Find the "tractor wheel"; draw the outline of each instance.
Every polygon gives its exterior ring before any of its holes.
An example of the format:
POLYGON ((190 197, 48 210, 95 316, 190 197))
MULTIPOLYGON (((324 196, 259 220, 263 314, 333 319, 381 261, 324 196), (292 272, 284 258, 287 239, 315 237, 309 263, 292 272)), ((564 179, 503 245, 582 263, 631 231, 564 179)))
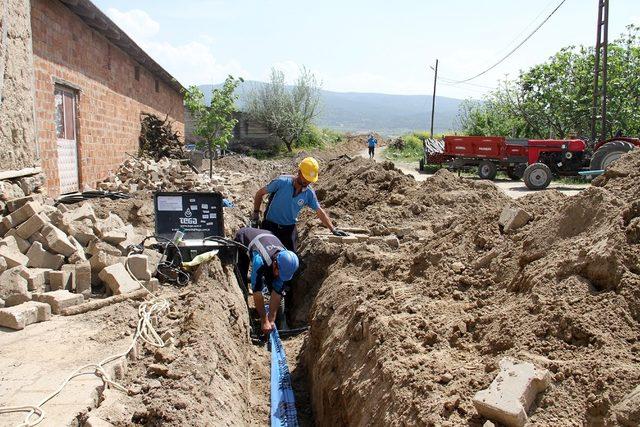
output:
POLYGON ((550 183, 553 177, 552 173, 550 169, 546 164, 542 163, 535 163, 528 166, 525 170, 523 175, 523 179, 525 184, 529 189, 534 190, 540 190, 546 188, 550 183))
POLYGON ((610 141, 601 146, 593 155, 590 164, 590 170, 604 170, 612 163, 618 159, 619 157, 635 148, 634 144, 624 141, 610 141))
POLYGON ((515 181, 521 180, 522 178, 527 165, 523 163, 519 164, 518 163, 515 167, 511 167, 506 170, 507 174, 509 178, 515 181))
POLYGON ((495 164, 489 161, 484 161, 479 164, 478 169, 478 174, 481 179, 486 179, 491 180, 495 179, 497 172, 497 168, 495 164))

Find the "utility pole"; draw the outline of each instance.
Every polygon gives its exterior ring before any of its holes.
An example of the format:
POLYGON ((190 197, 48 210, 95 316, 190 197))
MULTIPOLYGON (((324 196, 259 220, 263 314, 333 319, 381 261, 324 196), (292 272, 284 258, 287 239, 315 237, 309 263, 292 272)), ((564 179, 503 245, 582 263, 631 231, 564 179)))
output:
POLYGON ((430 137, 433 138, 434 136, 434 118, 435 108, 436 88, 437 84, 438 66, 439 61, 436 58, 434 79, 432 98, 431 120, 430 129, 430 137))
POLYGON ((597 32, 595 51, 594 82, 594 90, 592 114, 591 127, 591 139, 593 144, 596 144, 597 132, 596 127, 598 112, 601 114, 601 130, 600 139, 605 141, 607 134, 607 120, 606 116, 607 106, 607 80, 608 34, 609 0, 598 0, 598 9, 597 32), (602 69, 602 89, 599 85, 600 69, 602 69))

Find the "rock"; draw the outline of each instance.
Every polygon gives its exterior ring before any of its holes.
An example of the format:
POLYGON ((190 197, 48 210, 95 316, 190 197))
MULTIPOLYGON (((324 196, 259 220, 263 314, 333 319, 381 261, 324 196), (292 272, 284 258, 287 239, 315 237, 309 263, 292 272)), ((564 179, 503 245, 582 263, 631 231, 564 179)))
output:
POLYGON ((498 223, 502 228, 505 233, 510 231, 515 230, 527 224, 532 218, 530 214, 522 209, 517 207, 505 207, 502 211, 499 218, 498 223))
POLYGON ((399 239, 394 235, 390 235, 384 237, 383 241, 392 248, 396 249, 399 248, 399 239))
POLYGON ((128 257, 126 261, 130 271, 136 279, 147 282, 151 280, 152 274, 149 268, 149 260, 147 256, 142 254, 135 254, 128 257))
POLYGON ((34 242, 30 248, 26 255, 28 259, 27 267, 46 268, 54 270, 58 270, 64 262, 64 256, 62 255, 49 253, 48 251, 44 250, 40 242, 34 242))
POLYGON ((451 264, 451 268, 454 272, 459 274, 460 273, 465 269, 465 265, 461 262, 460 261, 456 261, 451 264))
POLYGON ((83 303, 84 299, 82 295, 72 293, 67 290, 55 290, 57 291, 47 292, 40 294, 34 294, 34 300, 45 303, 50 305, 52 313, 59 314, 63 309, 83 303))
POLYGON ((99 274, 99 278, 106 284, 114 295, 132 292, 136 290, 140 289, 140 284, 135 281, 129 274, 123 264, 118 263, 104 268, 99 274))
POLYGON ((66 257, 71 256, 77 249, 70 241, 64 232, 51 224, 47 224, 42 230, 41 232, 51 250, 66 257))
POLYGON ((31 300, 32 296, 28 289, 28 283, 22 274, 23 266, 17 266, 9 269, 0 274, 0 298, 4 300, 6 307, 14 306, 31 300))
POLYGON ((23 239, 27 239, 35 233, 39 231, 49 222, 49 218, 43 213, 39 213, 34 215, 27 220, 19 226, 16 230, 17 234, 23 239))
POLYGON ((640 425, 640 385, 637 386, 618 403, 612 409, 613 418, 617 424, 627 427, 637 426, 640 425))
POLYGON ((8 268, 12 268, 20 265, 25 266, 28 264, 29 260, 28 256, 21 253, 17 247, 4 246, 0 246, 0 257, 4 258, 5 261, 8 268))
POLYGON ((46 321, 50 319, 51 315, 51 307, 47 304, 33 301, 29 301, 12 307, 0 309, 0 326, 16 330, 24 329, 27 325, 38 322, 46 321))
POLYGON ((531 362, 516 362, 505 358, 500 361, 500 371, 488 389, 477 392, 473 398, 473 403, 478 413, 488 419, 502 423, 508 426, 523 427, 528 420, 527 411, 539 392, 543 391, 550 384, 551 376, 548 370, 536 368, 531 362))

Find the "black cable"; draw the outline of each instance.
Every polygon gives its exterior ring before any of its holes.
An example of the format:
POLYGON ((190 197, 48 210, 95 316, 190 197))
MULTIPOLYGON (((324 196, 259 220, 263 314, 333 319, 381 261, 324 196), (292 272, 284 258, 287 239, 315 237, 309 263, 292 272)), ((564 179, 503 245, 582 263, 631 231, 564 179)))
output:
POLYGON ((208 236, 203 239, 203 243, 205 241, 213 241, 218 243, 222 243, 225 246, 233 246, 241 248, 248 252, 249 251, 248 247, 237 241, 220 236, 208 236))
POLYGON ((156 269, 156 273, 162 277, 165 281, 174 282, 179 286, 183 286, 187 285, 190 279, 190 275, 182 269, 183 258, 179 248, 172 240, 162 236, 153 235, 145 237, 139 245, 130 245, 127 249, 130 253, 134 251, 141 254, 144 250, 144 244, 148 239, 153 238, 157 240, 161 240, 166 242, 163 254, 166 258, 169 247, 172 247, 175 251, 174 256, 170 262, 164 261, 159 263, 156 269), (175 274, 175 278, 170 276, 161 270, 167 270, 172 272, 175 274))
POLYGON ((131 196, 128 194, 120 192, 113 192, 94 190, 96 191, 86 191, 81 193, 68 195, 58 198, 54 205, 56 206, 60 204, 74 204, 83 201, 96 198, 108 198, 112 200, 125 199, 129 199, 131 196))
POLYGON ((472 77, 454 82, 458 84, 467 82, 475 79, 485 74, 493 69, 499 65, 503 62, 510 56, 514 53, 523 45, 545 24, 555 13, 567 0, 562 0, 556 7, 526 38, 504 56, 500 60, 490 67, 472 77))

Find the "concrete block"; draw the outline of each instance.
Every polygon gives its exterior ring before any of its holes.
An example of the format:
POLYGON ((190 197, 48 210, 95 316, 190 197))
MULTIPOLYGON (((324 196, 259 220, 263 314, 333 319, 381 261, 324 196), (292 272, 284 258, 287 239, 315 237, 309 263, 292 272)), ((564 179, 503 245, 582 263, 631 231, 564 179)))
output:
POLYGON ((0 298, 0 308, 4 308, 5 306, 5 302, 4 300, 0 298))
POLYGON ((105 252, 98 252, 96 255, 92 256, 89 260, 92 270, 96 275, 101 272, 104 268, 121 262, 124 259, 121 257, 112 255, 105 252))
POLYGON ((109 288, 114 295, 116 295, 131 292, 140 289, 140 284, 135 281, 129 274, 123 264, 118 263, 105 268, 100 272, 99 277, 109 288))
POLYGON ((68 228, 68 232, 70 236, 72 236, 86 248, 90 243, 92 241, 97 239, 92 227, 85 224, 81 222, 79 223, 75 222, 70 224, 68 228))
POLYGON ((114 424, 113 424, 95 416, 91 416, 84 422, 84 427, 114 427, 114 424))
POLYGON ((86 261, 87 259, 84 248, 80 243, 79 241, 74 238, 74 236, 69 236, 69 240, 76 250, 72 256, 72 257, 76 260, 71 262, 75 263, 81 261, 86 261))
POLYGON ((21 274, 27 281, 27 286, 29 291, 40 292, 45 292, 47 285, 49 281, 49 275, 50 269, 42 268, 25 268, 21 270, 21 274))
POLYGON ((510 426, 523 427, 528 420, 527 411, 539 392, 543 391, 550 383, 551 376, 548 370, 536 368, 531 362, 516 362, 505 358, 500 361, 500 371, 488 389, 477 392, 473 398, 473 403, 479 414, 491 420, 510 426))
POLYGON ((9 200, 6 202, 6 206, 7 210, 11 213, 15 211, 26 204, 26 203, 36 201, 42 204, 43 203, 43 199, 42 195, 37 195, 35 194, 30 196, 9 200))
POLYGON ((71 290, 71 273, 68 271, 51 271, 49 274, 49 286, 52 291, 63 290, 71 290))
POLYGON ((66 264, 61 267, 61 271, 70 273, 69 283, 69 287, 65 289, 67 289, 76 292, 77 287, 76 266, 75 264, 66 264))
POLYGON ((127 240, 127 235, 124 231, 116 230, 111 230, 101 234, 101 239, 106 242, 113 245, 118 245, 118 244, 127 240))
POLYGON ((4 300, 6 308, 23 303, 32 299, 32 295, 28 290, 28 285, 27 280, 23 277, 22 272, 23 266, 17 266, 9 269, 0 274, 0 298, 4 300))
POLYGON ((86 250, 86 253, 93 256, 100 252, 104 252, 110 255, 115 256, 121 256, 122 254, 121 250, 105 242, 98 240, 92 240, 89 244, 86 250))
POLYGON ((16 229, 10 229, 6 234, 4 239, 11 238, 15 244, 15 245, 21 253, 26 254, 31 245, 31 243, 19 236, 16 229))
POLYGON ((390 235, 388 236, 384 236, 383 241, 388 245, 393 248, 399 248, 399 238, 394 235, 390 235))
POLYGON ((17 228, 17 234, 23 239, 27 239, 33 235, 34 233, 39 231, 49 222, 49 218, 43 213, 39 213, 31 217, 23 223, 17 228))
POLYGON ((21 224, 34 215, 39 213, 42 209, 42 205, 37 201, 28 202, 18 209, 9 215, 3 218, 2 222, 6 227, 7 229, 14 228, 21 224))
POLYGON ((64 263, 64 255, 53 254, 43 249, 41 242, 34 242, 26 255, 28 259, 27 267, 46 268, 54 270, 58 270, 64 263))
POLYGON ((83 262, 75 264, 76 293, 82 294, 86 300, 90 299, 91 291, 92 276, 91 265, 89 261, 83 261, 83 262))
POLYGON ((8 268, 12 268, 21 265, 26 267, 29 260, 27 255, 21 253, 16 247, 0 246, 0 256, 4 258, 6 262, 8 268))
POLYGON ((66 257, 70 256, 76 251, 76 247, 70 242, 66 234, 61 230, 51 224, 47 224, 42 230, 42 234, 51 250, 66 257))
POLYGON ((92 223, 96 223, 97 219, 93 206, 89 203, 84 203, 79 207, 73 210, 69 210, 68 212, 64 214, 65 218, 70 222, 80 221, 84 219, 89 219, 92 223))
POLYGON ((136 279, 146 282, 151 280, 152 273, 149 268, 149 260, 147 256, 142 254, 135 254, 137 255, 132 255, 127 258, 126 261, 130 271, 136 279))
POLYGON ((40 232, 35 232, 28 240, 32 245, 35 241, 41 243, 42 248, 48 251, 50 251, 50 249, 46 241, 40 232))
POLYGON ((0 309, 0 326, 16 330, 24 329, 27 325, 38 322, 46 321, 51 318, 51 307, 47 304, 34 301, 29 301, 12 307, 0 309))
POLYGON ((72 293, 67 290, 55 290, 57 291, 47 292, 40 294, 34 294, 34 300, 48 304, 51 306, 51 310, 53 314, 59 314, 63 309, 83 303, 84 299, 82 295, 72 293))
POLYGON ((527 224, 532 218, 530 214, 522 209, 517 207, 505 207, 502 211, 500 215, 498 223, 502 227, 504 232, 508 232, 519 228, 527 224))

